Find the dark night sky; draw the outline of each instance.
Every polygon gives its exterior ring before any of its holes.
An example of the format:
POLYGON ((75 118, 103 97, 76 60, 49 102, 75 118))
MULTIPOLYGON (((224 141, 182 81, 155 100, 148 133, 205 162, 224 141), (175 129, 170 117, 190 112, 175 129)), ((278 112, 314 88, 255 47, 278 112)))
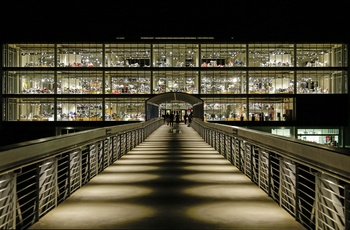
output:
POLYGON ((349 41, 350 28, 348 24, 350 12, 345 5, 345 1, 331 1, 323 3, 319 1, 305 1, 301 2, 281 0, 277 1, 251 1, 247 0, 233 1, 220 1, 210 0, 206 3, 202 1, 149 1, 124 0, 124 1, 108 0, 100 1, 84 0, 37 1, 33 0, 24 2, 10 1, 1 4, 1 39, 21 41, 70 41, 74 40, 81 41, 113 41, 115 37, 137 38, 143 36, 209 36, 227 38, 233 37, 238 41, 277 41, 349 41))

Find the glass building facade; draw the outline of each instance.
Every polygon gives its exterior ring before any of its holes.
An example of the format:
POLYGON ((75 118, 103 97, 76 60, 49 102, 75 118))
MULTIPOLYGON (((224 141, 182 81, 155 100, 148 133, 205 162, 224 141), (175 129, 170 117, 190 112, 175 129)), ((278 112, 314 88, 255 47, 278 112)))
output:
MULTIPOLYGON (((126 121, 145 121, 147 110, 145 101, 155 95, 173 92, 184 93, 197 96, 203 100, 203 119, 210 122, 224 122, 236 125, 252 126, 261 121, 267 126, 274 126, 275 121, 278 125, 269 132, 324 144, 334 142, 341 147, 345 144, 341 137, 347 124, 346 119, 333 125, 326 122, 316 127, 304 127, 303 116, 298 114, 298 104, 312 96, 316 101, 321 97, 338 98, 334 95, 343 95, 348 101, 348 45, 341 43, 254 43, 220 42, 210 38, 200 39, 183 39, 141 38, 138 42, 119 39, 112 43, 10 43, 2 44, 1 91, 2 112, 1 122, 54 122, 56 126, 62 121, 74 123, 85 121, 113 122, 126 121), (294 128, 279 128, 282 126, 293 126, 294 128)), ((158 117, 170 111, 178 111, 183 115, 192 109, 192 105, 184 101, 166 101, 159 105, 158 117)), ((320 113, 315 110, 315 116, 320 113)))

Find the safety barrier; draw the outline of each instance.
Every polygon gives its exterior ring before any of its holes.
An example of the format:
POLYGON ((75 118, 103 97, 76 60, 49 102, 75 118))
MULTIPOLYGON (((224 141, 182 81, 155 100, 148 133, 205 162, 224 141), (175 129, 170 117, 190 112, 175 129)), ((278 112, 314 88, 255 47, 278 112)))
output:
POLYGON ((242 172, 299 222, 308 229, 337 230, 350 229, 350 155, 348 150, 335 148, 296 140, 292 138, 278 136, 262 132, 224 125, 204 122, 196 119, 191 125, 203 138, 207 142, 242 172))
POLYGON ((43 216, 63 201, 110 165, 142 142, 155 130, 164 122, 159 119, 144 122, 108 127, 68 134, 56 137, 39 140, 8 146, 0 150, 0 229, 26 229, 39 220, 43 216))
MULTIPOLYGON (((350 210, 349 196, 350 174, 350 155, 348 150, 334 148, 238 127, 209 123, 195 119, 190 126, 199 133, 203 138, 207 142, 256 184, 283 208, 308 229, 350 229, 350 210)), ((0 229, 26 229, 84 185, 110 165, 119 159, 145 140, 148 136, 163 124, 163 120, 156 119, 150 121, 139 123, 102 128, 59 136, 15 145, 0 150, 0 229)))

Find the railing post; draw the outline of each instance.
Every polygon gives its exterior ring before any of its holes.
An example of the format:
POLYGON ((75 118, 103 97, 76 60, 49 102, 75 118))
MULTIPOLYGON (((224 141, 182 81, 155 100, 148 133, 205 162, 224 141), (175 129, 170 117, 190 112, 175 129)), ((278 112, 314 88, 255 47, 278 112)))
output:
POLYGON ((345 199, 344 205, 345 221, 345 229, 350 229, 350 186, 348 183, 346 186, 345 184, 344 190, 345 188, 344 197, 344 201, 345 199))

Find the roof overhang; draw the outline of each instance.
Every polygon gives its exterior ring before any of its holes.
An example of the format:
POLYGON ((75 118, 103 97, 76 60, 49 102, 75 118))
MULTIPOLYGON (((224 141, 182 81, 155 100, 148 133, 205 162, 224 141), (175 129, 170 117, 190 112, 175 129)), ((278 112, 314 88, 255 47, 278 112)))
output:
POLYGON ((148 104, 158 105, 164 103, 169 102, 184 101, 194 106, 199 104, 203 104, 203 100, 193 95, 185 93, 177 92, 169 92, 167 93, 159 94, 148 99, 146 102, 148 104))

